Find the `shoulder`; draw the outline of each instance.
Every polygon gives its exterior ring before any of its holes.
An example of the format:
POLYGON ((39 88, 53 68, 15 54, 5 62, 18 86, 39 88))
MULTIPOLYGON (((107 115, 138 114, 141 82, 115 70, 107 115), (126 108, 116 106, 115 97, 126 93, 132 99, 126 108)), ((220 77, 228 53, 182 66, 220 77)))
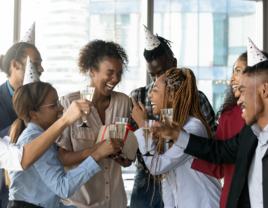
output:
POLYGON ((5 95, 8 91, 7 85, 7 81, 5 82, 4 83, 0 85, 0 96, 3 95, 5 95))
POLYGON ((62 97, 66 98, 71 101, 75 100, 80 99, 80 92, 78 91, 74 92, 68 94, 62 97))
POLYGON ((19 137, 18 140, 16 144, 19 146, 23 146, 27 144, 32 141, 43 133, 44 132, 38 131, 38 130, 27 127, 22 133, 19 137))
POLYGON ((117 100, 115 101, 121 101, 125 102, 126 101, 130 101, 129 97, 125 94, 124 93, 112 91, 111 96, 115 99, 117 100))
POLYGON ((204 124, 198 119, 194 117, 189 116, 185 125, 184 128, 186 132, 192 134, 203 137, 207 137, 208 135, 204 124))

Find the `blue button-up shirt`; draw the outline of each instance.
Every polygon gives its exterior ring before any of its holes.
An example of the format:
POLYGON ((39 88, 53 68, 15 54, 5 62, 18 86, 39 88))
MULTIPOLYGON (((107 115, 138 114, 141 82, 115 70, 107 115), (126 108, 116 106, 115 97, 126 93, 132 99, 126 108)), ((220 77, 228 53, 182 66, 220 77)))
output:
MULTIPOLYGON (((47 208, 54 208, 58 205, 60 198, 70 198, 75 192, 78 189, 101 169, 91 156, 89 157, 75 169, 71 170, 70 169, 66 175, 64 170, 63 165, 57 153, 57 147, 55 143, 41 158, 25 171, 17 172, 9 171, 9 176, 11 180, 11 185, 10 189, 9 200, 14 200, 23 201, 47 208)), ((20 146, 25 145, 41 135, 44 131, 42 128, 35 124, 29 123, 27 127, 20 136, 17 143, 20 146)))

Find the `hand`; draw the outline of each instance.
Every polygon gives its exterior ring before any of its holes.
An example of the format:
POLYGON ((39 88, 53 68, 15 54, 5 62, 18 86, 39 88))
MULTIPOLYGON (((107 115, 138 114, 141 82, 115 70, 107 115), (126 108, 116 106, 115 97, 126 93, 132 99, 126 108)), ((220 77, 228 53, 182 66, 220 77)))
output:
POLYGON ((155 123, 153 127, 151 127, 149 131, 160 136, 164 139, 173 140, 177 140, 179 136, 180 132, 178 125, 176 128, 174 128, 170 127, 170 126, 160 122, 155 122, 155 123))
POLYGON ((106 157, 112 154, 114 154, 120 151, 120 150, 123 146, 124 144, 124 140, 120 139, 112 139, 110 138, 106 140, 98 147, 99 148, 95 151, 98 152, 101 156, 101 158, 106 157))
POLYGON ((63 115, 62 118, 66 123, 67 125, 71 125, 72 124, 76 121, 82 116, 84 121, 85 120, 86 120, 88 115, 90 114, 90 107, 94 105, 89 101, 85 99, 80 99, 82 100, 74 100, 71 104, 69 108, 67 110, 63 115), (86 115, 85 113, 86 111, 86 115))
POLYGON ((126 156, 122 157, 118 156, 117 157, 113 157, 114 161, 115 161, 119 164, 125 168, 130 166, 132 162, 132 161, 126 158, 126 156))
POLYGON ((133 105, 132 113, 132 117, 138 125, 140 129, 143 125, 142 120, 147 119, 148 115, 147 117, 147 110, 142 103, 137 104, 137 103, 133 96, 131 94, 131 97, 133 105))

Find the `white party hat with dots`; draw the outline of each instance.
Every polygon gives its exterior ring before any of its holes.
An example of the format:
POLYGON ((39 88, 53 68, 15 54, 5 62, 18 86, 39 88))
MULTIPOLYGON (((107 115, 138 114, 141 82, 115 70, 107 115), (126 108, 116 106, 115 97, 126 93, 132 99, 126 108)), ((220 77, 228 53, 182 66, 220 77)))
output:
POLYGON ((35 67, 31 61, 29 55, 27 58, 27 62, 25 70, 24 80, 23 85, 40 81, 39 76, 35 67))
POLYGON ((32 25, 22 38, 21 41, 21 42, 25 42, 35 45, 35 21, 32 25))
POLYGON ((144 25, 145 43, 145 49, 148 51, 150 51, 156 48, 160 45, 160 42, 158 38, 144 25))
POLYGON ((248 66, 253 66, 261 62, 268 60, 267 57, 265 57, 263 53, 258 49, 250 38, 248 38, 247 52, 248 58, 248 66))

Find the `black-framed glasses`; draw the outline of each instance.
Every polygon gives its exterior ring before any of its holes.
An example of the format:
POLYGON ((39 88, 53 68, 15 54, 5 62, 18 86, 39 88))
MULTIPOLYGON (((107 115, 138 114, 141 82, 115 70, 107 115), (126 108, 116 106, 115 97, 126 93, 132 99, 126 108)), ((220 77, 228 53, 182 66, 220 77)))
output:
POLYGON ((61 100, 59 99, 56 103, 47 105, 40 106, 39 108, 43 107, 47 107, 52 106, 54 107, 56 111, 58 111, 60 106, 61 106, 61 100))

